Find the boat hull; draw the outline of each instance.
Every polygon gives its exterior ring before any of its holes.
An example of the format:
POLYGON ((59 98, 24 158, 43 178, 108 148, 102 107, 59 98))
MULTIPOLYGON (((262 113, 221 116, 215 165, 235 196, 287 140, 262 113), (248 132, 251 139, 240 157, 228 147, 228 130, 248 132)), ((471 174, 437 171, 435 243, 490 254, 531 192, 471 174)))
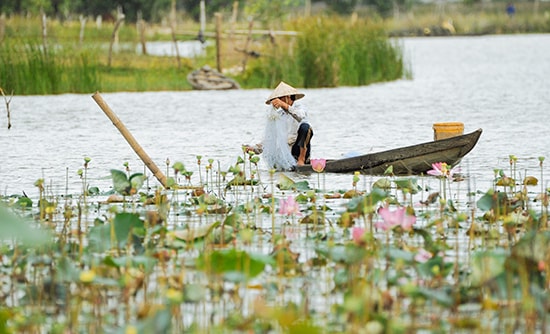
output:
MULTIPOLYGON (((328 173, 349 173, 360 172, 364 174, 381 175, 392 165, 394 175, 414 175, 425 174, 428 170, 432 169, 432 164, 438 162, 444 162, 452 166, 456 166, 466 154, 468 154, 476 145, 483 130, 479 129, 468 134, 453 137, 424 143, 390 150, 353 157, 335 160, 328 160, 324 171, 328 173)), ((310 165, 297 166, 296 172, 307 173, 313 171, 310 165)))

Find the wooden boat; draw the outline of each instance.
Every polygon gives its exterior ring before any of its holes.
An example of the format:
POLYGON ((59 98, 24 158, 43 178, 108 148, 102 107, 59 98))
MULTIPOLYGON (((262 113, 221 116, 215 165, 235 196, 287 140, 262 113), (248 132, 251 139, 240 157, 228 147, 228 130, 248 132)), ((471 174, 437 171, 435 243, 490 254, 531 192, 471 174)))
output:
MULTIPOLYGON (((353 173, 358 171, 364 174, 381 175, 391 166, 393 166, 393 174, 398 175, 413 175, 422 174, 432 169, 432 163, 443 162, 454 167, 460 162, 462 158, 472 150, 476 144, 482 132, 482 128, 470 133, 453 137, 385 151, 335 160, 327 160, 325 170, 323 171, 330 173, 353 173)), ((306 173, 313 172, 310 164, 295 167, 297 172, 306 173)))
POLYGON ((190 72, 187 77, 188 81, 194 89, 199 90, 220 90, 239 89, 240 87, 238 83, 232 79, 229 78, 208 66, 204 66, 197 70, 190 72))

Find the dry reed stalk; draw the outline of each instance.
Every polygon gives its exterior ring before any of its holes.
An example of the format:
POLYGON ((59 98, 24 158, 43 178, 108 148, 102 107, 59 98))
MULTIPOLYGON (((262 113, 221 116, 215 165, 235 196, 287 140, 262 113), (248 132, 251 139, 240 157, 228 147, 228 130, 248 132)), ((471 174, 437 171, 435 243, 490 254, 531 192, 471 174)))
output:
POLYGON ((8 99, 6 96, 4 91, 0 86, 0 92, 4 98, 4 102, 5 100, 7 114, 8 124, 7 126, 8 130, 11 128, 11 123, 10 108, 10 104, 11 100, 13 97, 13 90, 10 97, 8 99))

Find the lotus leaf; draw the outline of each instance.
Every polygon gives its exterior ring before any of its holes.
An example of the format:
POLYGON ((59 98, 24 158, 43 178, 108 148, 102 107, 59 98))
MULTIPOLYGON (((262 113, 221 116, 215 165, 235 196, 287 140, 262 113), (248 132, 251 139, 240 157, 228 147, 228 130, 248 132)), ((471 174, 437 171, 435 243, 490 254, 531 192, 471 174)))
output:
POLYGON ((196 259, 197 269, 206 270, 214 274, 224 274, 233 272, 242 273, 247 278, 254 278, 264 271, 266 262, 272 262, 271 260, 266 261, 267 258, 258 256, 252 256, 246 252, 233 249, 229 250, 216 251, 209 253, 204 253, 196 259))
MULTIPOLYGON (((135 229, 144 229, 144 222, 139 218, 138 214, 123 212, 125 213, 117 213, 113 222, 108 224, 95 226, 90 229, 89 236, 90 248, 95 251, 102 252, 115 247, 124 247, 130 238, 135 241, 137 237, 133 234, 135 229)), ((134 243, 134 247, 139 244, 134 243)))
POLYGON ((33 227, 31 223, 15 215, 2 205, 0 205, 0 241, 7 240, 16 239, 25 245, 30 246, 37 246, 44 245, 50 242, 50 236, 47 231, 33 227))
POLYGON ((196 241, 197 239, 201 239, 207 236, 214 228, 220 226, 220 221, 208 225, 200 226, 194 229, 177 230, 170 232, 176 238, 186 242, 196 241))
POLYGON ((136 194, 138 190, 142 187, 145 177, 143 173, 137 173, 133 174, 129 177, 127 177, 126 173, 122 171, 113 169, 111 171, 111 175, 113 182, 113 186, 115 190, 122 195, 127 196, 136 194))
POLYGON ((479 252, 472 255, 471 267, 472 271, 470 277, 472 286, 480 286, 494 279, 505 271, 504 264, 507 257, 506 251, 499 249, 487 251, 479 252))

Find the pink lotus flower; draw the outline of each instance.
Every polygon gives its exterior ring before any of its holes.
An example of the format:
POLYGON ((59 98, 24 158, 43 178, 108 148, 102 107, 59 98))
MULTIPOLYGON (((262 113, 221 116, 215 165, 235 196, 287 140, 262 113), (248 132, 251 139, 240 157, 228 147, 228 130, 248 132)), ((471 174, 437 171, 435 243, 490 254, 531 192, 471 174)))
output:
POLYGON ((408 215, 406 212, 406 208, 400 207, 393 211, 386 207, 383 207, 378 210, 379 215, 382 217, 383 221, 375 223, 375 227, 387 231, 399 226, 404 230, 408 231, 412 229, 412 225, 416 222, 416 216, 412 215, 408 215))
POLYGON ((311 159, 310 163, 311 163, 312 168, 315 172, 319 173, 323 172, 326 166, 326 159, 311 159))
POLYGON ((425 250, 426 249, 421 248, 415 256, 414 255, 414 260, 420 263, 424 263, 431 259, 433 255, 432 253, 425 250))
POLYGON ((427 172, 427 174, 435 176, 445 177, 449 179, 453 178, 454 174, 460 170, 458 167, 452 168, 451 167, 451 166, 444 162, 438 162, 432 164, 432 169, 427 172))
POLYGON ((542 260, 538 262, 538 266, 537 266, 539 271, 544 271, 546 269, 546 265, 545 261, 542 260))
POLYGON ((283 199, 280 202, 279 213, 283 215, 288 215, 299 214, 300 212, 299 204, 296 201, 293 196, 288 196, 287 200, 283 199))
POLYGON ((365 233, 366 229, 364 228, 358 227, 354 227, 352 230, 352 238, 355 244, 359 245, 364 243, 363 237, 365 233))

